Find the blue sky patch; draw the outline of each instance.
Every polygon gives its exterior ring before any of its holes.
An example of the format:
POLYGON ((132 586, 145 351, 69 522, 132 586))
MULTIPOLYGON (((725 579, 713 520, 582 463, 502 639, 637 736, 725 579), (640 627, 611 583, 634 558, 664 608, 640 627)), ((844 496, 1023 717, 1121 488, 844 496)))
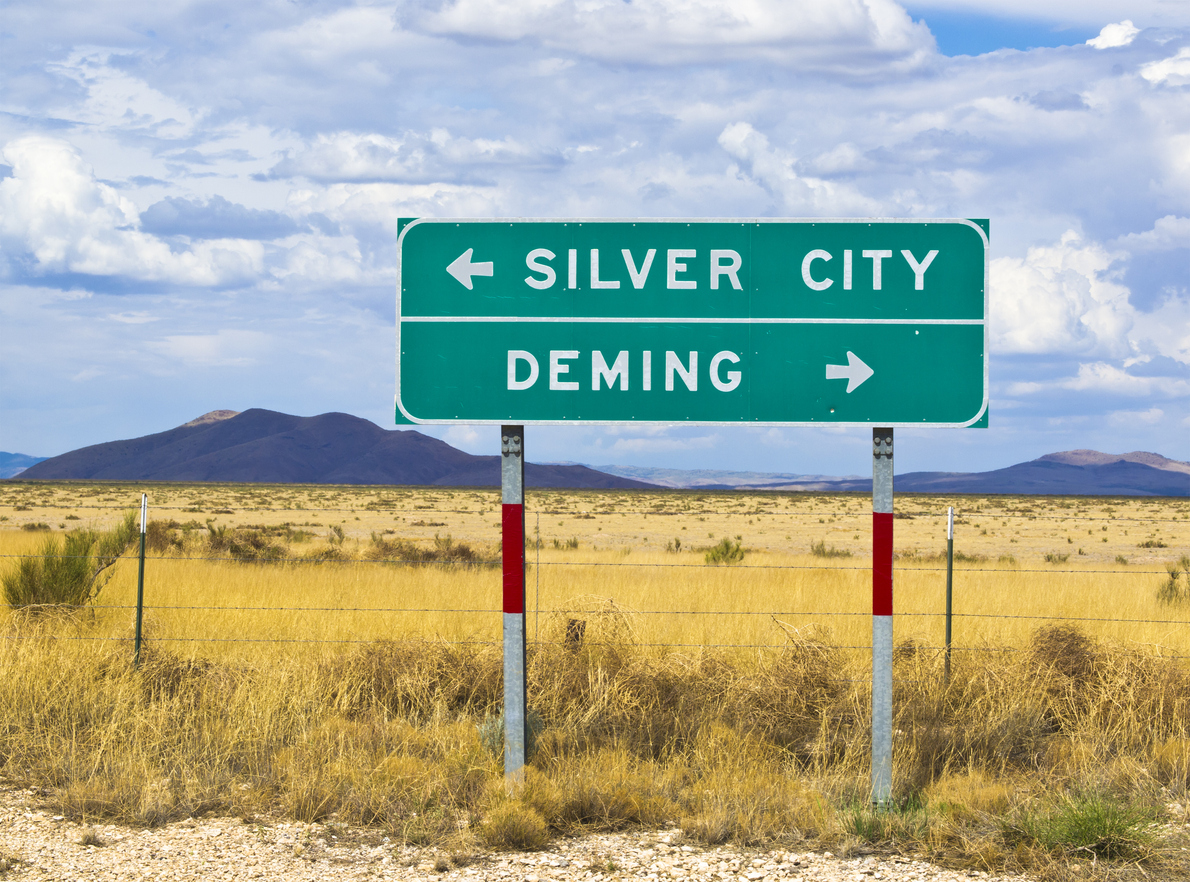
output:
POLYGON ((950 57, 962 55, 976 56, 1002 49, 1028 50, 1035 48, 1064 46, 1082 44, 1099 33, 1099 29, 1088 29, 1084 27, 1064 27, 1051 21, 1042 21, 1033 19, 1003 18, 976 13, 931 9, 919 9, 911 5, 906 8, 915 19, 924 20, 935 38, 941 53, 950 57))

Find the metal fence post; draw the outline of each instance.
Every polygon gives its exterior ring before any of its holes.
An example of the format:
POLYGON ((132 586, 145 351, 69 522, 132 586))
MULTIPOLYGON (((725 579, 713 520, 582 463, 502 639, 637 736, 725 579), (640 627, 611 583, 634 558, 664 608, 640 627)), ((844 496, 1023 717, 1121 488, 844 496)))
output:
POLYGON ((535 553, 536 562, 535 583, 535 643, 539 641, 540 592, 540 552, 542 545, 540 530, 540 512, 536 512, 535 544, 536 546, 535 553))
POLYGON ((944 667, 944 674, 945 682, 949 684, 951 669, 952 619, 953 554, 954 548, 954 507, 948 507, 947 526, 947 558, 946 591, 945 640, 944 667))
POLYGON ((871 785, 873 802, 882 807, 890 801, 892 781, 892 698, 893 608, 893 428, 875 428, 873 432, 873 510, 872 619, 872 752, 871 785))
POLYGON ((147 508, 147 494, 142 493, 140 527, 138 580, 134 645, 134 667, 139 668, 142 642, 145 555, 146 550, 147 508))
POLYGON ((501 426, 502 565, 503 575, 503 642, 505 746, 504 751, 505 778, 511 787, 523 780, 526 755, 526 672, 524 470, 524 427, 517 425, 501 426))

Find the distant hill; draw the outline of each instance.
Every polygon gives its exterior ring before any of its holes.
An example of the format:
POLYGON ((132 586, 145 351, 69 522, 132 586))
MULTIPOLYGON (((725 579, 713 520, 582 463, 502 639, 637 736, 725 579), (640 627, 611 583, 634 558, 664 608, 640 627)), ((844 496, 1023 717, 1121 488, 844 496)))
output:
POLYGON ((28 468, 44 460, 44 457, 35 457, 24 454, 0 451, 0 479, 13 477, 23 472, 28 468))
MULTIPOLYGON (((38 462, 19 475, 22 480, 114 480, 468 486, 499 486, 499 455, 475 456, 414 430, 385 430, 370 421, 340 413, 301 417, 259 409, 241 412, 215 411, 167 432, 89 446, 38 462)), ((537 487, 619 489, 650 488, 648 483, 603 473, 582 465, 543 465, 526 463, 526 485, 537 487)))
POLYGON ((849 476, 842 478, 832 476, 711 469, 695 469, 689 470, 658 467, 598 465, 593 467, 602 472, 643 481, 665 487, 689 489, 723 489, 765 487, 776 485, 800 485, 843 480, 863 480, 858 476, 849 476))
MULTIPOLYGON (((1190 496, 1190 463, 1170 459, 1155 453, 1106 454, 1091 450, 1075 450, 1044 455, 1035 460, 992 471, 972 473, 942 472, 917 472, 897 474, 894 487, 900 492, 983 494, 1146 496, 1190 496)), ((687 470, 605 466, 600 468, 614 474, 627 475, 667 486, 695 489, 760 489, 813 492, 847 491, 871 492, 871 479, 860 477, 834 478, 817 475, 776 474, 703 470, 687 470)))
POLYGON ((1107 454, 1092 450, 1081 449, 1044 455, 1037 461, 1049 461, 1081 466, 1094 465, 1107 465, 1119 462, 1128 462, 1144 464, 1159 469, 1190 474, 1190 463, 1170 459, 1155 453, 1138 451, 1122 454, 1107 454))
POLYGON ((905 474, 895 479, 896 486, 903 491, 1004 494, 1134 496, 1190 496, 1190 470, 1157 467, 1121 458, 1102 463, 1074 464, 1053 458, 1064 454, 1052 454, 1035 460, 988 472, 964 474, 922 472, 905 474))

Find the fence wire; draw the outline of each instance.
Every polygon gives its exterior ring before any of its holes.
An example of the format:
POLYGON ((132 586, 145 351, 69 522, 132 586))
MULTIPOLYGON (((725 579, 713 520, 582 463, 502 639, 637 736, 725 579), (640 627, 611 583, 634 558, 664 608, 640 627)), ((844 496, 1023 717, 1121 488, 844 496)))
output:
MULTIPOLYGON (((538 540, 529 539, 527 550, 535 550, 537 609, 526 612, 554 616, 600 616, 589 608, 539 608, 542 573, 588 568, 622 571, 679 570, 709 571, 704 563, 675 560, 671 562, 641 561, 541 560, 540 517, 568 517, 586 520, 632 516, 678 518, 816 519, 827 529, 865 530, 870 511, 845 509, 794 511, 742 506, 735 508, 526 508, 526 516, 538 518, 538 540)), ((148 591, 151 597, 155 565, 219 564, 268 567, 315 565, 322 567, 383 566, 408 568, 497 569, 501 558, 479 558, 468 561, 407 559, 398 557, 340 558, 298 557, 239 559, 228 554, 204 554, 154 553, 149 558, 148 591)), ((167 523, 180 528, 172 514, 215 515, 292 515, 308 518, 329 515, 364 515, 430 519, 410 526, 449 527, 436 519, 456 516, 491 518, 496 528, 501 510, 497 503, 469 508, 389 508, 380 501, 357 508, 250 507, 207 509, 178 505, 156 505, 151 511, 172 515, 167 523)), ((500 616, 501 609, 477 606, 325 606, 161 604, 149 602, 141 608, 159 615, 177 612, 219 614, 225 613, 413 616, 417 615, 500 616)), ((956 508, 956 526, 1003 526, 994 522, 1054 521, 1135 525, 1185 525, 1190 515, 1162 517, 1139 515, 1041 514, 1024 509, 956 508)), ((619 607, 614 612, 630 618, 775 618, 816 621, 870 617, 868 610, 732 610, 630 609, 619 607)), ((953 571, 958 578, 978 574, 1061 577, 1153 578, 1166 575, 1162 570, 1061 567, 978 566, 983 561, 959 558, 953 571)), ((953 612, 952 620, 1025 621, 1038 623, 1186 627, 1190 620, 1031 613, 953 612)), ((272 637, 207 633, 189 636, 153 635, 152 642, 179 644, 367 645, 376 638, 272 637)), ((750 571, 870 572, 870 564, 835 564, 740 563, 711 572, 738 573, 750 571)), ((788 639, 782 642, 628 642, 641 648, 782 650, 791 647, 788 639)), ((926 556, 906 553, 894 566, 902 572, 937 574, 948 571, 935 555, 926 556)), ((92 641, 130 643, 132 636, 9 634, 0 635, 5 641, 34 640, 92 641)), ((420 638, 391 638, 393 644, 443 643, 454 646, 500 646, 500 640, 420 638)), ((945 647, 916 643, 923 652, 1020 653, 1021 648, 953 645, 945 647)), ((946 509, 898 509, 895 518, 945 524, 946 509)), ((133 604, 93 603, 58 607, 124 613, 137 609, 133 604)), ((74 503, 51 507, 100 512, 127 512, 131 506, 74 503)), ((276 525, 227 525, 228 529, 271 529, 331 526, 309 521, 276 525)), ((896 612, 900 620, 943 620, 945 612, 896 612)), ((0 554, 0 559, 22 561, 46 558, 44 553, 0 554)), ((1149 550, 1166 549, 1175 556, 1184 550, 1170 547, 1162 540, 1149 539, 1149 550)), ((564 641, 532 639, 530 647, 569 645, 564 641)), ((871 651, 871 645, 831 646, 830 650, 871 651)), ((27 505, 15 508, 36 518, 37 506, 27 505)), ((1190 656, 1162 655, 1166 659, 1186 659, 1190 656)), ((596 641, 583 641, 586 646, 606 645, 596 641)), ((728 492, 691 490, 689 494, 728 492)), ((66 560, 70 555, 47 555, 66 560)))

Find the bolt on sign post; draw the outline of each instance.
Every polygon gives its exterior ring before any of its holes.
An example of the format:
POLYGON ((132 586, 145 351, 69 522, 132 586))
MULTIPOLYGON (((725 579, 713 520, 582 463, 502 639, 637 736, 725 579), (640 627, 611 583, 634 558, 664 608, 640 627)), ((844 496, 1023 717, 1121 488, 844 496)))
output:
POLYGON ((146 547, 147 512, 147 494, 142 493, 140 525, 139 550, 139 559, 134 650, 134 667, 139 667, 142 639, 145 553, 146 547))
MULTIPOLYGON (((888 567, 873 561, 875 627, 891 641, 891 427, 983 427, 987 417, 987 221, 898 219, 819 220, 769 219, 689 220, 401 219, 398 224, 397 335, 395 419, 399 424, 489 424, 516 428, 522 453, 524 425, 568 423, 882 427, 887 434, 887 503, 874 487, 874 524, 885 524, 873 537, 875 551, 887 544, 888 567)), ((511 501, 504 482, 505 651, 522 659, 506 680, 506 698, 524 709, 522 593, 520 632, 509 618, 510 551, 517 547, 523 592, 523 521, 506 514, 511 501)), ((510 718, 505 773, 515 775, 523 762, 523 729, 510 718)), ((888 796, 892 769, 873 763, 873 795, 882 803, 888 796)), ((873 737, 891 745, 891 693, 886 714, 873 722, 888 731, 873 737)), ((885 467, 877 455, 874 474, 885 467)))

